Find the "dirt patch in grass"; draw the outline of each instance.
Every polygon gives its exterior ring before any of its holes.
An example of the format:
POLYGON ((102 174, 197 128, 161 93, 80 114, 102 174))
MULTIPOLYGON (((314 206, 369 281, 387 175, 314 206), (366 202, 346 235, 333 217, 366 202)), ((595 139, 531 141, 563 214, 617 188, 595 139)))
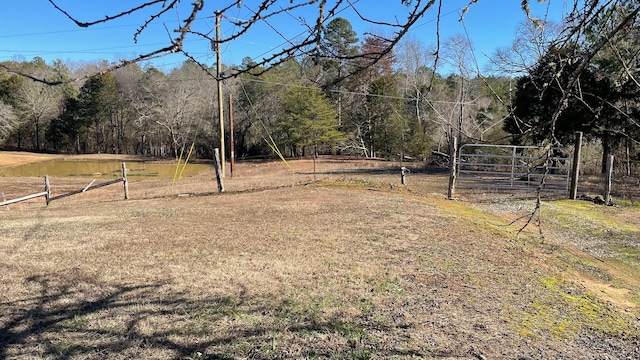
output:
MULTIPOLYGON (((225 178, 226 193, 216 193, 212 170, 172 185, 162 181, 141 181, 130 184, 131 200, 123 201, 121 188, 117 185, 45 205, 40 201, 31 201, 0 210, 0 358, 33 359, 65 358, 69 359, 142 358, 171 359, 236 359, 329 358, 336 359, 403 358, 638 358, 640 345, 638 315, 634 307, 621 308, 601 298, 591 289, 565 275, 574 267, 560 256, 569 231, 557 225, 563 237, 549 234, 541 242, 535 232, 515 237, 517 226, 508 226, 509 219, 527 208, 516 200, 503 201, 494 206, 469 200, 463 193, 459 201, 445 200, 447 177, 415 165, 406 186, 400 185, 399 163, 329 158, 316 163, 315 179, 311 160, 291 161, 292 170, 278 162, 238 164, 237 173, 225 178)), ((0 178, 0 189, 12 185, 17 193, 35 184, 36 180, 0 178)), ((76 179, 55 179, 69 188, 80 185, 76 179)), ((625 283, 614 274, 601 281, 625 283)))

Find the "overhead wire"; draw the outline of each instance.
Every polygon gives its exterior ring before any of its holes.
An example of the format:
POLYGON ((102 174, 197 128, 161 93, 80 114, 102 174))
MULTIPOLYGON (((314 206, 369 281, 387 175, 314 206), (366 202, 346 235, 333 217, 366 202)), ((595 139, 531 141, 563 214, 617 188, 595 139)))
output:
MULTIPOLYGON (((286 37, 282 34, 265 20, 266 19, 261 19, 281 37, 285 40, 285 41, 258 55, 251 57, 252 60, 271 54, 278 49, 288 44, 293 44, 293 40, 308 33, 314 29, 310 28, 296 35, 290 37, 286 37)), ((325 22, 334 17, 338 15, 359 2, 361 0, 355 0, 352 5, 348 5, 341 9, 337 11, 330 17, 325 18, 324 21, 325 22)), ((255 13, 255 12, 246 5, 245 6, 248 10, 255 13)), ((288 15, 294 17, 288 12, 284 12, 288 15)), ((299 21, 303 25, 299 18, 295 20, 299 21)))
MULTIPOLYGON (((393 96, 394 95, 375 94, 369 93, 344 90, 330 90, 330 92, 351 95, 358 95, 370 97, 374 97, 391 99, 400 100, 410 101, 415 100, 415 97, 393 96)), ((262 80, 256 79, 245 79, 247 78, 241 80, 243 81, 256 82, 260 83, 264 83, 272 85, 279 85, 287 87, 312 88, 316 87, 305 85, 294 84, 286 83, 281 83, 273 81, 262 80)), ((460 104, 460 101, 455 101, 433 100, 424 99, 425 101, 436 104, 460 104)), ((475 102, 464 103, 467 104, 474 104, 475 102)))
POLYGON ((261 135, 263 139, 267 144, 280 158, 289 169, 293 170, 278 147, 276 143, 257 110, 255 108, 242 82, 241 78, 239 82, 246 98, 251 108, 255 113, 258 120, 269 137, 269 141, 262 135, 261 135))
MULTIPOLYGON (((376 94, 345 90, 329 90, 333 93, 339 93, 349 95, 357 95, 371 97, 383 98, 408 101, 414 101, 416 97, 396 96, 392 95, 376 94)), ((279 85, 285 87, 297 87, 303 89, 318 88, 313 86, 288 83, 284 83, 273 81, 248 78, 238 78, 238 81, 261 83, 272 85, 279 85)), ((206 77, 202 78, 194 78, 172 79, 165 78, 154 80, 158 82, 175 82, 194 81, 198 80, 203 81, 216 81, 216 79, 206 77)), ((437 104, 459 104, 461 103, 458 101, 432 100, 426 99, 420 99, 430 103, 437 104)), ((123 84, 136 83, 133 79, 132 81, 122 81, 123 84)), ((475 104, 475 100, 471 102, 465 102, 465 104, 475 104)))
MULTIPOLYGON (((42 50, 22 50, 18 51, 12 50, 0 50, 0 52, 27 53, 34 56, 38 56, 37 54, 47 55, 58 54, 111 54, 108 50, 135 48, 139 48, 142 46, 157 46, 161 43, 151 43, 149 44, 140 44, 124 46, 75 50, 52 51, 42 50)), ((84 29, 62 30, 57 30, 45 32, 38 32, 18 34, 0 35, 0 38, 40 36, 44 35, 72 33, 133 27, 132 28, 139 26, 139 24, 124 24, 122 25, 107 26, 101 27, 84 29)), ((294 39, 309 33, 314 29, 310 28, 296 35, 288 37, 281 33, 272 25, 264 19, 262 19, 266 24, 277 32, 285 41, 258 55, 251 57, 252 59, 256 59, 272 53, 278 49, 288 44, 292 44, 294 39)), ((355 0, 324 19, 325 23, 360 2, 360 0, 355 0)), ((413 29, 418 28, 436 20, 432 19, 415 25, 413 29)), ((179 62, 174 62, 170 63, 160 64, 157 66, 168 66, 181 63, 179 62)), ((443 14, 446 16, 457 13, 461 8, 443 14)), ((226 9, 233 7, 238 1, 231 1, 226 9)), ((288 12, 287 14, 303 24, 301 19, 295 17, 288 12)), ((205 41, 202 39, 196 39, 194 40, 186 40, 185 42, 205 41)), ((225 53, 230 49, 231 45, 229 42, 225 48, 225 53)), ((177 19, 172 21, 165 21, 164 23, 178 22, 177 19)), ((253 12, 247 5, 243 6, 253 12)), ((236 13, 240 15, 240 7, 236 13)))
MULTIPOLYGON (((310 28, 293 37, 289 38, 278 32, 276 33, 286 41, 263 53, 252 58, 253 59, 263 56, 287 44, 293 44, 291 40, 308 33, 314 29, 310 28)), ((366 96, 387 98, 408 100, 412 100, 413 98, 385 95, 372 94, 361 92, 357 92, 342 90, 331 90, 331 92, 366 96)), ((73 51, 53 52, 46 53, 64 53, 68 54, 81 53, 93 53, 94 51, 105 50, 134 48, 139 46, 134 45, 129 46, 113 47, 73 51)), ((337 16, 359 2, 361 0, 355 0, 325 19, 325 21, 337 16)), ((26 36, 48 34, 46 33, 30 33, 26 34, 15 34, 11 36, 26 36)), ((436 20, 432 19, 415 25, 414 29, 425 25, 436 20)), ((122 25, 107 27, 103 27, 100 29, 120 28, 129 27, 133 25, 122 25)), ((450 11, 441 16, 448 16, 459 11, 461 8, 450 11)), ((178 61, 173 63, 163 64, 157 66, 165 66, 183 63, 185 61, 178 61)), ((84 29, 79 29, 75 30, 63 30, 59 32, 71 32, 84 31, 84 29)), ((197 58, 206 56, 206 60, 210 60, 211 52, 207 52, 206 55, 198 56, 197 58)), ((450 102, 430 100, 433 103, 458 103, 456 102, 450 102)), ((232 1, 226 8, 231 8, 237 1, 232 1)), ((261 81, 266 82, 268 81, 249 79, 244 79, 248 81, 261 81)), ((272 25, 263 19, 268 26, 275 30, 272 25)), ((299 86, 301 85, 280 84, 286 86, 299 86)), ((144 45, 147 46, 159 45, 159 43, 144 45)), ((176 80, 165 79, 161 81, 180 81, 176 80)), ((245 6, 248 10, 254 12, 246 4, 245 6)), ((192 42, 204 40, 199 39, 197 40, 187 40, 192 42)), ((273 84, 279 84, 277 82, 267 82, 273 84)), ((3 34, 0 38, 8 36, 3 34)), ((289 15, 293 17, 289 12, 285 12, 289 15)), ((238 9, 238 16, 241 10, 238 9)), ((231 44, 228 44, 227 50, 231 44)))

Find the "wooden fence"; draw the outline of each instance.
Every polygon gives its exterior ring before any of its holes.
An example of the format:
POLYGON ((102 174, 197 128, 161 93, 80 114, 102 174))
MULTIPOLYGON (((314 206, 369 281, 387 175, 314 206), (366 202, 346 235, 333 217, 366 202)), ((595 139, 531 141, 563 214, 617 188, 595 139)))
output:
POLYGON ((122 177, 120 178, 101 183, 96 184, 94 179, 87 186, 81 189, 55 196, 51 196, 51 188, 48 175, 44 175, 44 183, 45 191, 24 196, 19 198, 7 200, 3 199, 4 201, 0 203, 0 206, 4 206, 44 196, 46 205, 48 205, 53 201, 59 200, 70 196, 80 194, 92 190, 123 182, 124 194, 124 200, 128 199, 129 197, 127 174, 126 164, 123 161, 122 166, 122 177))

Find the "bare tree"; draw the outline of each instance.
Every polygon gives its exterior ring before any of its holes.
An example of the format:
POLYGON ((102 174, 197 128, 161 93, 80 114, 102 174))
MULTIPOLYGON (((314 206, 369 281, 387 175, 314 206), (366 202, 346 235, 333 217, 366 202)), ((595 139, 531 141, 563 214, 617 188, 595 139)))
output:
POLYGON ((174 156, 178 157, 180 150, 194 141, 198 131, 202 131, 206 124, 204 120, 211 117, 212 112, 212 93, 206 84, 210 84, 204 72, 194 63, 187 61, 179 68, 173 70, 164 81, 155 84, 150 88, 144 103, 138 104, 147 107, 144 111, 145 116, 168 133, 169 138, 174 156))
MULTIPOLYGON (((60 111, 60 106, 63 95, 60 88, 48 86, 40 82, 32 81, 25 81, 17 95, 18 103, 18 110, 23 122, 22 126, 27 126, 32 127, 30 131, 33 135, 32 143, 33 149, 37 151, 41 150, 44 131, 49 121, 57 116, 60 111)), ((34 77, 47 78, 41 71, 33 74, 34 77)))
POLYGON ((526 75, 531 67, 542 58, 553 41, 557 39, 561 31, 561 25, 542 19, 535 22, 529 21, 523 21, 517 29, 514 40, 510 47, 506 48, 498 48, 490 60, 490 70, 497 73, 505 74, 509 76, 517 76, 526 75))
MULTIPOLYGON (((366 11, 367 3, 351 0, 310 0, 299 2, 280 0, 262 0, 252 9, 241 0, 231 0, 222 5, 218 2, 206 2, 202 0, 134 0, 125 10, 114 13, 105 8, 103 17, 96 19, 82 19, 68 10, 56 0, 48 0, 51 5, 79 27, 86 28, 115 21, 133 14, 144 14, 147 18, 132 35, 135 42, 143 33, 147 32, 152 24, 161 23, 166 26, 166 19, 176 20, 170 16, 177 16, 179 25, 170 31, 167 28, 167 41, 155 49, 130 59, 122 60, 109 66, 109 71, 131 63, 149 60, 169 54, 180 53, 199 64, 208 72, 208 67, 201 63, 190 54, 184 45, 186 40, 203 39, 217 47, 242 38, 259 24, 265 24, 273 28, 271 22, 278 18, 288 20, 295 18, 292 14, 312 10, 316 15, 311 18, 298 18, 298 25, 304 32, 294 40, 286 38, 283 46, 268 54, 240 72, 248 72, 258 69, 267 70, 293 57, 298 58, 304 56, 318 57, 322 55, 320 47, 326 25, 346 10, 353 11, 362 21, 377 27, 388 29, 389 38, 385 39, 386 47, 382 48, 375 54, 367 54, 371 65, 389 53, 417 21, 430 11, 437 12, 437 6, 443 0, 397 0, 405 9, 388 20, 367 18, 366 11), (218 39, 212 29, 199 29, 196 21, 210 19, 212 14, 221 15, 225 20, 233 23, 233 30, 218 39), (250 15, 247 19, 237 19, 225 14, 236 7, 247 10, 250 15)), ((362 56, 358 54, 344 54, 340 60, 352 60, 362 56)), ((21 74, 50 84, 57 84, 59 81, 49 81, 26 74, 21 74)), ((219 79, 225 79, 239 74, 233 73, 220 74, 219 79)), ((21 73, 17 70, 0 64, 6 70, 16 73, 21 73)), ((111 6, 111 3, 91 4, 91 6, 111 6)))
POLYGON ((411 37, 406 37, 400 44, 397 54, 399 69, 403 76, 402 78, 403 82, 401 85, 405 96, 412 99, 414 116, 422 122, 427 122, 423 112, 424 101, 427 93, 431 88, 435 71, 432 67, 435 63, 435 49, 426 49, 423 44, 411 37))
MULTIPOLYGON (((56 0, 48 0, 51 5, 79 27, 86 28, 115 21, 133 14, 143 14, 147 18, 132 35, 135 41, 150 28, 152 24, 161 23, 166 25, 166 20, 177 15, 178 26, 171 30, 167 29, 167 41, 155 49, 130 59, 120 61, 109 66, 111 70, 136 62, 147 60, 174 53, 180 53, 208 69, 188 52, 184 45, 186 40, 203 39, 218 47, 244 37, 259 24, 265 24, 275 29, 271 24, 276 19, 294 19, 303 32, 296 40, 284 37, 283 46, 256 60, 253 66, 240 70, 244 72, 259 69, 266 70, 292 57, 310 56, 317 57, 322 56, 321 43, 326 25, 347 10, 354 13, 362 21, 382 29, 390 35, 384 40, 386 45, 375 54, 367 53, 368 65, 372 65, 391 51, 418 21, 427 14, 433 14, 439 24, 442 0, 397 0, 404 10, 400 13, 387 17, 394 20, 367 17, 366 10, 368 3, 354 0, 308 0, 300 2, 280 0, 261 0, 252 9, 241 0, 230 0, 223 5, 218 2, 206 2, 202 0, 136 0, 123 10, 112 14, 105 8, 103 17, 96 19, 82 19, 68 11, 56 0), (199 29, 197 21, 212 18, 212 14, 221 15, 225 20, 233 23, 233 30, 218 39, 211 29, 199 29), (245 9, 250 16, 246 19, 238 19, 225 15, 235 8, 245 9), (291 14, 310 11, 317 15, 310 17, 296 17, 291 14)), ((609 8, 627 0, 599 0, 587 1, 573 0, 564 5, 569 11, 568 26, 559 42, 578 42, 587 24, 609 8)), ((524 13, 536 25, 544 23, 544 19, 534 18, 530 11, 530 0, 524 0, 520 3, 524 13)), ((482 4, 476 0, 469 0, 468 5, 463 8, 463 14, 482 4)), ((342 55, 342 60, 352 60, 364 55, 342 55)), ((593 48, 594 56, 607 42, 603 42, 593 48)), ((619 30, 615 26, 605 38, 613 37, 619 30)), ((237 72, 219 75, 220 79, 236 76, 237 72)), ((15 72, 19 71, 0 64, 6 70, 15 72)), ((111 6, 110 2, 91 6, 111 6)), ((58 83, 42 79, 37 79, 49 83, 58 83)), ((542 0, 550 3, 557 0, 542 0)), ((629 23, 623 19, 621 25, 629 23)), ((34 77, 24 73, 26 77, 34 77)))
POLYGON ((437 118, 443 132, 449 136, 456 134, 458 147, 462 145, 462 139, 463 135, 468 138, 474 137, 470 130, 474 128, 471 125, 470 107, 473 103, 473 95, 471 90, 472 84, 471 80, 474 73, 473 66, 473 49, 469 40, 461 35, 457 35, 449 38, 443 44, 442 62, 450 67, 452 72, 447 81, 447 92, 440 102, 434 102, 432 106, 437 115, 437 118))
POLYGON ((0 102, 0 142, 5 140, 16 128, 18 125, 17 121, 17 117, 12 106, 1 101, 0 102))

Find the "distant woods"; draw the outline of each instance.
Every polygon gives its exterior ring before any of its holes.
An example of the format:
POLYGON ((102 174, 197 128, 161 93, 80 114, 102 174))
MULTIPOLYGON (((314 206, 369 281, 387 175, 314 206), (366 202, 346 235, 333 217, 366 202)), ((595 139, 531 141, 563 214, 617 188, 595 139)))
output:
MULTIPOLYGON (((361 56, 353 59, 348 57, 383 51, 386 45, 382 37, 370 36, 360 40, 346 19, 338 18, 328 25, 320 51, 327 56, 291 58, 266 71, 246 57, 240 65, 225 65, 223 71, 238 74, 223 82, 226 138, 228 146, 229 94, 233 102, 234 141, 237 158, 274 155, 274 145, 286 156, 302 156, 314 154, 350 154, 368 157, 427 159, 434 149, 447 149, 448 130, 455 124, 469 141, 508 141, 500 123, 507 113, 496 97, 509 98, 509 78, 469 76, 471 71, 457 72, 444 77, 432 68, 434 52, 415 40, 407 39, 381 58, 361 56), (365 70, 354 73, 356 66, 365 70)), ((0 73, 0 100, 7 115, 3 117, 2 146, 7 149, 77 153, 121 153, 173 157, 194 143, 197 156, 210 157, 219 140, 216 80, 191 59, 167 72, 135 63, 109 71, 104 71, 110 64, 77 66, 58 61, 50 65, 37 58, 27 62, 4 62, 5 66, 52 81, 61 81, 60 85, 52 86, 10 72, 0 73), (96 74, 75 82, 68 81, 83 73, 96 74)), ((472 50, 467 46, 454 52, 472 50)))
MULTIPOLYGON (((622 151, 629 158, 638 158, 640 135, 640 4, 631 0, 577 2, 561 25, 530 17, 521 26, 512 47, 499 49, 490 57, 490 67, 479 69, 470 38, 461 34, 427 46, 405 34, 415 20, 431 8, 432 2, 404 2, 415 11, 390 36, 366 34, 361 39, 348 20, 338 17, 318 23, 308 43, 267 62, 245 58, 241 64, 224 64, 223 76, 215 79, 215 66, 189 58, 180 66, 165 72, 140 62, 121 64, 106 63, 79 66, 58 61, 46 63, 42 60, 0 62, 0 146, 9 149, 79 153, 121 153, 177 157, 181 149, 194 143, 197 155, 209 158, 220 136, 217 116, 216 81, 224 80, 225 107, 231 94, 233 100, 234 140, 236 157, 272 156, 275 145, 287 156, 340 153, 370 157, 428 159, 432 152, 447 152, 449 140, 455 136, 459 145, 470 142, 569 145, 576 131, 582 131, 588 140, 602 145, 603 156, 622 151)), ((522 9, 529 15, 526 0, 522 9)), ((227 132, 229 111, 225 111, 227 132)))

